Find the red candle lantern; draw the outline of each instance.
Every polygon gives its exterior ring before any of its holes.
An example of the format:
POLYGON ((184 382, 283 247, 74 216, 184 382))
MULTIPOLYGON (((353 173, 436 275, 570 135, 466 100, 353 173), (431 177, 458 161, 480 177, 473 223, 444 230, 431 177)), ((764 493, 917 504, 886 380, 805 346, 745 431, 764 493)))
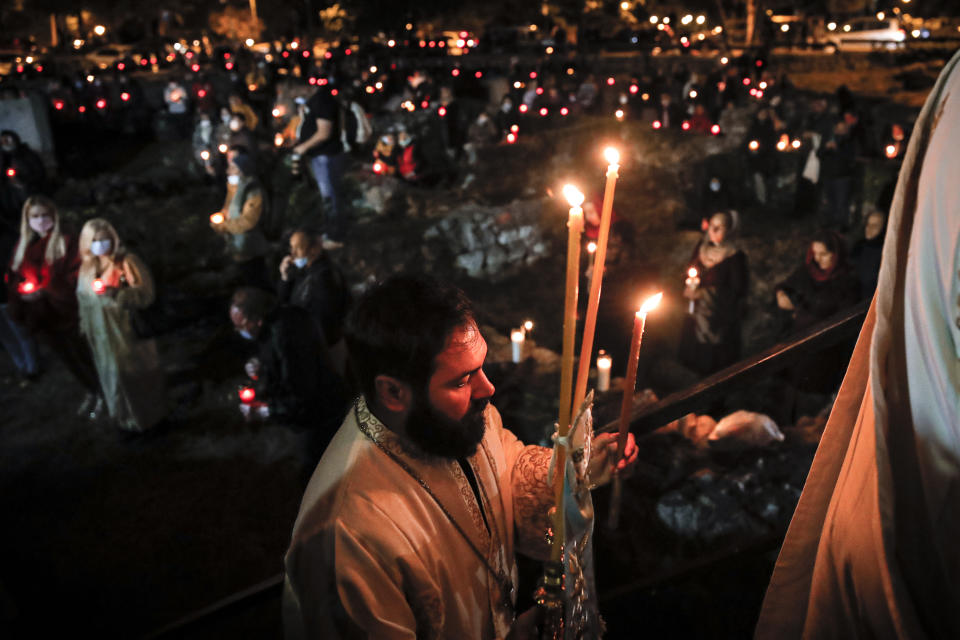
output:
POLYGON ((238 391, 238 395, 242 403, 246 404, 250 404, 254 401, 256 397, 256 393, 254 388, 250 387, 243 387, 238 391))
POLYGON ((92 289, 95 294, 99 295, 103 294, 106 289, 104 282, 99 278, 97 278, 92 281, 91 285, 92 289))

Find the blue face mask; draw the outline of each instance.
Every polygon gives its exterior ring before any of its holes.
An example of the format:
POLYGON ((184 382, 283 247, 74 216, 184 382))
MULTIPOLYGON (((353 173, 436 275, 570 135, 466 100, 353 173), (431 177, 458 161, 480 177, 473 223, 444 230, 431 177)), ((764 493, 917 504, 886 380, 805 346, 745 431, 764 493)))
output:
POLYGON ((255 338, 254 337, 251 333, 246 330, 242 329, 241 328, 238 332, 240 336, 247 340, 252 340, 255 338))
POLYGON ((298 268, 303 268, 307 266, 308 258, 306 257, 299 257, 293 259, 293 264, 298 268))

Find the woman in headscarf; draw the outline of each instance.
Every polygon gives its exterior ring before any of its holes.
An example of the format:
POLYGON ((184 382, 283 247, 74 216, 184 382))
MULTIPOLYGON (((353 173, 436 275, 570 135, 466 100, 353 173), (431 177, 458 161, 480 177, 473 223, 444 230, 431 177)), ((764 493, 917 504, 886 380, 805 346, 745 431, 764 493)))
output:
POLYGON ((859 285, 856 277, 846 260, 843 243, 839 235, 831 231, 822 231, 815 236, 808 247, 804 263, 785 280, 776 287, 776 305, 789 318, 788 327, 790 333, 805 329, 856 303, 859 295, 859 285))
POLYGON ((703 375, 708 375, 739 360, 741 348, 740 322, 749 279, 747 259, 734 240, 736 217, 733 211, 720 211, 709 218, 704 236, 696 246, 691 257, 684 297, 690 300, 689 312, 684 321, 681 336, 679 357, 685 365, 703 375))
POLYGON ((88 392, 78 413, 95 418, 100 411, 99 386, 88 346, 78 332, 77 302, 75 292, 79 262, 76 239, 63 231, 57 209, 53 201, 44 196, 31 196, 24 204, 21 217, 20 235, 5 278, 8 295, 8 313, 13 320, 49 347, 88 392))
MULTIPOLYGON (((843 242, 838 233, 827 230, 816 234, 808 247, 803 265, 798 268, 784 281, 776 287, 776 303, 781 316, 781 337, 785 339, 812 326, 857 303, 859 299, 859 284, 855 274, 846 260, 843 242)), ((799 362, 788 371, 788 378, 793 386, 804 392, 820 394, 832 394, 838 387, 852 344, 842 343, 799 362)))
POLYGON ((149 270, 137 256, 124 250, 114 226, 103 219, 98 218, 87 221, 80 234, 79 251, 82 258, 76 290, 79 309, 80 329, 90 344, 109 414, 118 427, 127 431, 140 432, 152 427, 163 418, 165 412, 163 377, 154 339, 139 339, 135 331, 134 313, 149 306, 154 300, 154 285, 149 270))
POLYGON ((865 299, 871 298, 876 288, 881 261, 883 245, 886 228, 886 215, 880 211, 874 211, 866 216, 860 236, 853 244, 850 254, 859 283, 860 289, 860 298, 865 299))

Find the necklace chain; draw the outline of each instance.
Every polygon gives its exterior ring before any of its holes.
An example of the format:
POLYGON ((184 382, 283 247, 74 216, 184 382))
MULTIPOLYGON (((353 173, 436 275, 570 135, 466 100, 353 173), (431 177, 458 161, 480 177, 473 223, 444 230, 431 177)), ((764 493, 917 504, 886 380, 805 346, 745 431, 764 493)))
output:
MULTIPOLYGON (((512 597, 514 590, 513 583, 502 570, 494 569, 484 554, 477 547, 466 532, 425 481, 401 458, 385 446, 371 434, 366 425, 359 417, 359 412, 357 412, 357 423, 360 430, 373 444, 390 458, 418 483, 432 499, 455 528, 497 583, 500 591, 502 600, 509 611, 513 612, 514 608, 512 597)), ((499 546, 499 535, 496 531, 496 523, 493 522, 492 528, 499 546)), ((481 488, 485 499, 489 502, 482 484, 477 477, 477 483, 481 488)), ((478 507, 483 508, 482 504, 478 507)))

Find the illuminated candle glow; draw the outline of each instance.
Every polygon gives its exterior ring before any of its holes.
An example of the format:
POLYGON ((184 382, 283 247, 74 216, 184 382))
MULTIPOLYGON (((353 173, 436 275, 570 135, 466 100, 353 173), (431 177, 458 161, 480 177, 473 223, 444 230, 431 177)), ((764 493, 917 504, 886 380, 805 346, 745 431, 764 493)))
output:
POLYGON ((95 294, 100 295, 104 293, 106 289, 104 282, 99 278, 97 278, 92 281, 91 286, 92 289, 95 294))
POLYGON ((525 332, 521 329, 515 329, 511 331, 512 359, 512 363, 520 363, 522 359, 522 354, 525 337, 525 332))
POLYGON ((238 395, 241 401, 245 404, 249 404, 253 402, 256 398, 256 394, 255 390, 251 387, 244 387, 238 390, 238 395))
MULTIPOLYGON (((569 434, 571 415, 571 394, 573 383, 573 372, 579 276, 580 240, 583 227, 583 212, 581 206, 585 197, 574 185, 565 185, 562 191, 569 203, 567 267, 563 332, 563 347, 561 363, 561 380, 558 406, 559 410, 558 433, 559 437, 565 437, 569 434)), ((557 447, 556 452, 556 467, 557 471, 554 475, 555 518, 553 523, 554 537, 551 552, 551 561, 561 563, 563 554, 564 526, 563 492, 566 464, 564 447, 557 447)))
POLYGON ((613 147, 609 147, 603 152, 608 165, 605 190, 593 270, 588 297, 588 303, 581 346, 580 360, 573 400, 573 410, 576 411, 585 398, 594 339, 595 330, 612 215, 612 209, 620 159, 619 151, 613 147))
MULTIPOLYGON (((687 278, 685 281, 685 286, 689 289, 696 290, 700 283, 700 279, 698 276, 698 272, 695 267, 691 267, 687 273, 687 278)), ((688 306, 688 313, 692 314, 694 312, 695 304, 695 299, 690 299, 688 306)))
POLYGON ((612 358, 601 349, 596 360, 597 372, 597 384, 596 388, 598 392, 605 392, 609 390, 610 384, 610 378, 612 363, 612 358))
POLYGON ((18 292, 21 294, 30 294, 35 292, 38 288, 35 282, 28 281, 22 281, 18 287, 18 292))
POLYGON ((219 212, 210 215, 210 221, 214 224, 218 225, 224 223, 224 215, 219 212))
POLYGON ((647 314, 657 306, 663 297, 661 292, 645 300, 640 309, 636 312, 626 373, 619 422, 617 461, 621 460, 627 440, 629 426, 633 405, 633 398, 635 389, 639 354, 647 314))

